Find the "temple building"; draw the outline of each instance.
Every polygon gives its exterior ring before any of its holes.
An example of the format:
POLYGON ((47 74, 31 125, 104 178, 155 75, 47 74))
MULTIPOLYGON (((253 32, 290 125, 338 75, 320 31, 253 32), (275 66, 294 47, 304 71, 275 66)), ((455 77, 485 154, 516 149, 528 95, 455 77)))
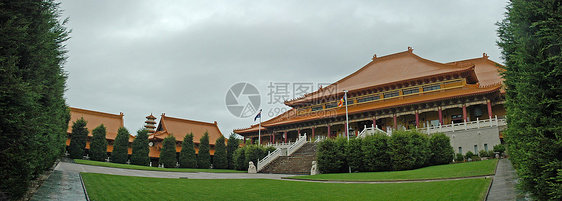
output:
POLYGON ((176 139, 176 151, 178 155, 181 150, 183 139, 185 135, 191 133, 194 135, 193 140, 195 147, 196 155, 199 151, 198 147, 202 136, 203 136, 206 131, 209 135, 210 153, 213 157, 215 149, 215 142, 222 134, 218 127, 217 122, 210 123, 198 121, 176 118, 167 116, 163 113, 161 116, 156 130, 152 129, 154 126, 155 118, 152 114, 146 117, 147 119, 145 127, 149 130, 150 151, 149 155, 154 164, 158 164, 154 162, 159 158, 161 147, 162 149, 162 142, 167 136, 173 135, 176 139))
MULTIPOLYGON (((156 127, 156 118, 152 114, 146 117, 145 127, 149 132, 149 153, 153 166, 157 166, 163 139, 168 136, 173 134, 176 138, 176 151, 179 156, 183 139, 186 134, 193 133, 196 153, 198 153, 198 146, 201 138, 206 131, 209 135, 210 155, 214 155, 215 148, 214 145, 216 141, 222 134, 217 125, 217 122, 211 123, 190 120, 171 117, 162 114, 156 127)), ((117 114, 113 114, 89 110, 70 107, 71 119, 69 123, 69 127, 67 131, 68 137, 65 144, 69 147, 71 136, 73 123, 82 117, 88 122, 86 127, 89 132, 86 148, 86 153, 88 152, 92 135, 92 130, 102 124, 106 127, 106 139, 108 142, 108 157, 113 150, 113 145, 119 128, 124 126, 123 113, 117 114)), ((129 135, 129 156, 132 152, 132 142, 136 136, 129 135)))
POLYGON ((502 138, 501 131, 505 128, 504 89, 500 75, 501 65, 489 59, 487 55, 477 58, 446 63, 440 63, 422 58, 413 53, 413 49, 409 47, 407 51, 380 57, 374 56, 370 62, 355 72, 332 84, 298 98, 285 101, 286 105, 290 107, 287 112, 261 123, 261 127, 257 125, 241 129, 235 129, 234 132, 253 142, 258 142, 258 128, 261 132, 261 144, 294 141, 300 136, 306 134, 309 141, 327 137, 346 136, 361 136, 368 132, 377 130, 390 135, 392 130, 401 129, 416 129, 429 134, 442 131, 451 138, 451 144, 456 152, 465 154, 468 150, 477 153, 481 150, 490 150, 495 145, 501 143, 502 138), (339 107, 338 103, 344 95, 347 90, 347 98, 349 125, 346 125, 346 106, 339 107))
MULTIPOLYGON (((67 133, 68 134, 66 142, 66 145, 69 146, 71 137, 73 123, 80 118, 84 118, 87 122, 86 128, 89 131, 87 140, 86 149, 89 150, 90 142, 92 135, 92 130, 102 124, 106 127, 106 139, 108 142, 107 152, 110 153, 113 149, 113 145, 119 128, 124 126, 123 113, 117 114, 113 114, 95 111, 83 109, 72 107, 70 107, 71 119, 69 122, 67 133)), ((134 136, 130 134, 129 139, 129 143, 132 143, 134 136)), ((129 153, 130 155, 133 148, 129 147, 129 153)))

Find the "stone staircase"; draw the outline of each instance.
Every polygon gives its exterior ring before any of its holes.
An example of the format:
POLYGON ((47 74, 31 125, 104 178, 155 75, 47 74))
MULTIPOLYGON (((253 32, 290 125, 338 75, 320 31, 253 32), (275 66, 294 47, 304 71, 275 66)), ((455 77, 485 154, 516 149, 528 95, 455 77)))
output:
POLYGON ((290 156, 281 156, 274 161, 269 164, 263 169, 259 172, 262 173, 287 174, 309 174, 312 167, 312 161, 316 160, 317 143, 307 143, 304 145, 290 156))

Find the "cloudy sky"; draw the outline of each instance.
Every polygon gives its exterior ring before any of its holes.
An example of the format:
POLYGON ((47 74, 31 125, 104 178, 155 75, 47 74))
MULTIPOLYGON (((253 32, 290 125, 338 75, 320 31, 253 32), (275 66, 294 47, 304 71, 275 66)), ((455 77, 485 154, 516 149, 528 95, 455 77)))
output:
MULTIPOLYGON (((223 134, 228 135, 236 128, 248 127, 254 123, 253 116, 242 118, 231 113, 225 103, 226 94, 234 84, 245 82, 255 86, 259 92, 264 121, 286 108, 274 100, 289 92, 290 97, 301 92, 293 90, 298 86, 312 85, 315 91, 318 85, 334 82, 352 73, 371 61, 373 54, 382 56, 407 50, 408 45, 414 48, 414 53, 424 58, 440 62, 448 62, 479 57, 485 52, 496 62, 503 63, 500 50, 494 43, 498 40, 495 23, 504 18, 506 1, 475 0, 387 1, 303 1, 299 0, 269 1, 87 1, 61 0, 62 16, 70 18, 66 27, 72 30, 71 39, 67 42, 68 60, 64 67, 68 74, 66 98, 69 106, 117 114, 122 111, 125 115, 125 126, 133 133, 143 126, 146 116, 152 113, 158 118, 162 112, 169 116, 208 122, 217 121, 223 134), (290 87, 285 92, 281 86, 290 87)), ((248 104, 247 98, 243 96, 237 98, 240 104, 248 104)))

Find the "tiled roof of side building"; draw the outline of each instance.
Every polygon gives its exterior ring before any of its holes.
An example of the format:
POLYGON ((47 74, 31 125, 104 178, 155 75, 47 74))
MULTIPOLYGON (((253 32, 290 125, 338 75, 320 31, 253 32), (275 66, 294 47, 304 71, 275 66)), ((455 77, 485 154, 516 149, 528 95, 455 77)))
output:
POLYGON ((381 57, 374 57, 372 61, 357 71, 330 85, 322 89, 312 93, 304 97, 293 100, 287 101, 286 104, 290 105, 302 102, 310 101, 310 99, 343 93, 343 90, 351 91, 368 88, 387 85, 404 82, 414 79, 450 73, 457 73, 465 71, 470 71, 475 65, 468 63, 455 63, 445 64, 432 61, 419 57, 413 53, 413 49, 410 48, 406 51, 381 57))
MULTIPOLYGON (((86 128, 88 129, 90 138, 92 135, 92 130, 102 124, 106 127, 106 139, 114 140, 117 135, 118 129, 124 126, 123 113, 117 114, 113 114, 102 112, 71 107, 70 106, 71 119, 69 122, 67 133, 72 133, 72 126, 75 121, 82 117, 88 122, 86 128)), ((129 140, 131 143, 135 136, 129 135, 129 140)))
POLYGON ((173 133, 177 141, 183 141, 184 136, 189 133, 193 133, 194 137, 194 143, 199 143, 201 138, 207 131, 209 135, 209 144, 214 145, 215 142, 222 134, 218 127, 217 122, 212 123, 183 119, 173 117, 165 116, 165 114, 162 114, 158 127, 157 132, 149 136, 149 139, 163 139, 173 133))
MULTIPOLYGON (((502 84, 504 80, 501 76, 500 72, 502 72, 504 66, 489 59, 488 60, 488 56, 484 53, 482 57, 464 60, 448 63, 451 64, 457 63, 460 64, 475 64, 475 73, 478 78, 480 86, 488 86, 498 84, 502 84)), ((504 93, 504 89, 502 87, 502 93, 504 93)))

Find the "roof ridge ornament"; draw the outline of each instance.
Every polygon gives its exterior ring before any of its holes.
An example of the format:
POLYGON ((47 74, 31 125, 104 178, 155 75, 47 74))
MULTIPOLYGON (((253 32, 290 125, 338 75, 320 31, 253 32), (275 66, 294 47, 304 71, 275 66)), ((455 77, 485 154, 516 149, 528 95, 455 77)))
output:
POLYGON ((413 52, 413 48, 410 46, 408 46, 408 50, 409 52, 413 52))
POLYGON ((483 58, 486 58, 486 60, 489 56, 485 53, 483 53, 483 58))
POLYGON ((375 53, 372 58, 372 60, 373 60, 377 59, 377 55, 375 53))

